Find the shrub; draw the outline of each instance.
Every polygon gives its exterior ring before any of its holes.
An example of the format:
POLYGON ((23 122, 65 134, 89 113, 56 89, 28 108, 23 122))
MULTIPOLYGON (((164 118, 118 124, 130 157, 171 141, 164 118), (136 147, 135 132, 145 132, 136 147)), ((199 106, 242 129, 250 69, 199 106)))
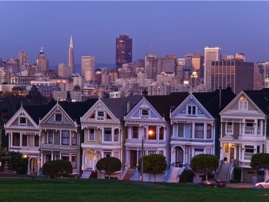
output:
POLYGON ((250 165, 253 169, 268 168, 269 168, 269 154, 267 153, 256 153, 258 154, 253 154, 251 158, 251 162, 250 165))
MULTIPOLYGON (((9 166, 8 164, 9 170, 17 171, 15 172, 18 174, 27 174, 28 164, 28 158, 22 158, 23 155, 19 152, 11 151, 1 151, 0 154, 0 156, 9 156, 11 157, 8 161, 9 166)), ((7 162, 2 161, 3 164, 7 162)))
POLYGON ((121 163, 121 162, 118 158, 112 157, 104 157, 106 158, 102 158, 97 162, 96 167, 98 171, 104 171, 108 176, 109 174, 109 179, 112 172, 113 173, 117 171, 120 171, 122 166, 121 163))
POLYGON ((235 179, 232 179, 236 182, 240 182, 241 180, 241 172, 242 172, 240 167, 234 167, 233 172, 233 178, 235 179))
POLYGON ((189 170, 185 169, 179 177, 180 181, 178 182, 184 183, 189 182, 193 182, 194 172, 191 170, 189 170))
POLYGON ((42 168, 42 173, 51 177, 52 178, 64 177, 68 177, 72 172, 72 165, 70 161, 64 160, 53 160, 55 161, 50 161, 45 163, 42 168))

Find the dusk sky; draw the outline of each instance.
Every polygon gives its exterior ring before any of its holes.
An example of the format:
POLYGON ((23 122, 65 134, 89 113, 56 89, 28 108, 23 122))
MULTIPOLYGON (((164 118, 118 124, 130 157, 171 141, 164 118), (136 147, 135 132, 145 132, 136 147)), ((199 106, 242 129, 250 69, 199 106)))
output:
POLYGON ((115 39, 121 34, 129 35, 133 40, 133 61, 145 57, 151 48, 160 58, 171 53, 182 58, 188 53, 203 52, 205 46, 221 46, 223 54, 233 54, 237 52, 245 54, 247 61, 255 62, 262 61, 269 61, 269 2, 245 2, 239 1, 219 2, 215 1, 195 2, 173 1, 169 2, 151 1, 145 2, 141 1, 95 2, 91 1, 71 2, 55 2, 51 1, 43 2, 32 1, 28 2, 0 2, 0 57, 4 60, 11 58, 17 58, 19 49, 28 51, 30 62, 35 62, 40 48, 44 46, 44 51, 52 66, 67 61, 70 34, 73 38, 76 65, 80 64, 81 56, 92 55, 96 57, 96 63, 115 64, 115 39))

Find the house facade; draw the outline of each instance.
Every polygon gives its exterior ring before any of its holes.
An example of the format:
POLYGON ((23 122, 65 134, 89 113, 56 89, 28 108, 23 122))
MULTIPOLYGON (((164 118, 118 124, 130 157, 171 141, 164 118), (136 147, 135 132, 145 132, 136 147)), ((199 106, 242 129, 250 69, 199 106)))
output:
POLYGON ((252 182, 252 177, 256 174, 256 170, 253 170, 250 165, 252 155, 258 153, 268 152, 267 145, 268 134, 267 127, 268 129, 269 101, 269 92, 267 88, 262 90, 252 91, 241 91, 221 112, 221 132, 220 143, 221 147, 220 152, 220 160, 226 159, 226 163, 231 165, 230 167, 238 166, 242 168, 242 182, 252 182))

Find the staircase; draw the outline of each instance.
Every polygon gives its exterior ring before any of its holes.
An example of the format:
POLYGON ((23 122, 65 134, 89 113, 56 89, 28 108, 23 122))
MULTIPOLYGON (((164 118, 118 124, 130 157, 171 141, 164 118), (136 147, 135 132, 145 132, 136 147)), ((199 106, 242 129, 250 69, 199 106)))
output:
POLYGON ((122 179, 123 180, 131 180, 131 178, 135 170, 136 169, 131 169, 129 168, 126 172, 122 179))
POLYGON ((221 166, 220 170, 219 170, 217 178, 223 181, 229 182, 230 178, 230 164, 228 163, 223 163, 221 166))
POLYGON ((80 178, 87 179, 89 178, 92 172, 91 170, 84 170, 80 178))
POLYGON ((172 167, 172 169, 169 177, 168 178, 167 182, 170 183, 177 183, 179 182, 179 178, 178 175, 182 174, 180 173, 181 169, 183 169, 182 172, 184 169, 185 168, 176 167, 172 167))

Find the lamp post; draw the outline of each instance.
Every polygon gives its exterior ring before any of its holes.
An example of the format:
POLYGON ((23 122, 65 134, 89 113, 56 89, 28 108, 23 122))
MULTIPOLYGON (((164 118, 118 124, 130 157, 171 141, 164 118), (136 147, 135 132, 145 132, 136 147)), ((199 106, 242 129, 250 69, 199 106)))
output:
MULTIPOLYGON (((142 138, 142 150, 141 148, 142 153, 141 168, 141 181, 143 181, 143 177, 144 167, 143 169, 144 165, 144 141, 145 135, 143 135, 142 138)), ((153 131, 151 130, 150 131, 149 129, 148 134, 150 137, 153 133, 153 131)))

